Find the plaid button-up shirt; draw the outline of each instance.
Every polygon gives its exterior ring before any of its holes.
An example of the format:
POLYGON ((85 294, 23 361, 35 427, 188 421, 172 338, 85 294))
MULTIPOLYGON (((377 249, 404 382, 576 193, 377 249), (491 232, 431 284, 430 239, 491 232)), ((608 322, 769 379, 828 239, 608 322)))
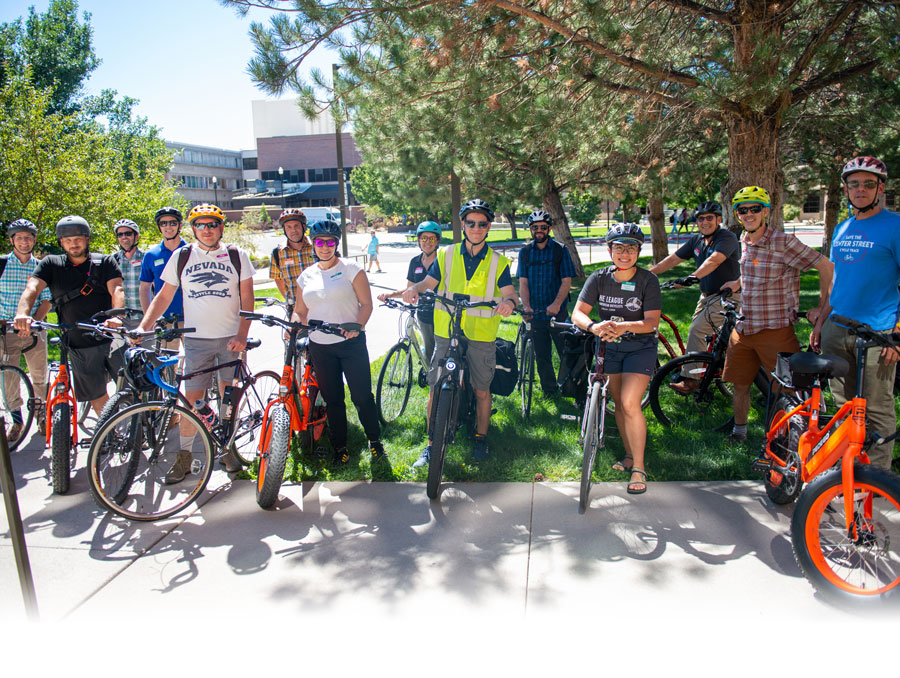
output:
POLYGON ((141 310, 140 295, 140 277, 141 269, 144 253, 141 249, 136 247, 132 257, 126 257, 124 251, 120 249, 113 255, 118 263, 123 275, 123 285, 125 297, 125 307, 131 309, 141 310))
POLYGON ((766 225, 766 232, 756 244, 751 243, 746 232, 742 238, 744 249, 741 262, 742 298, 742 311, 744 318, 737 326, 738 331, 745 335, 755 334, 765 329, 779 329, 796 322, 799 305, 799 289, 801 272, 817 264, 823 256, 804 244, 794 236, 766 225))
MULTIPOLYGON (((0 280, 0 319, 11 319, 15 317, 19 301, 25 289, 28 280, 40 261, 34 255, 24 264, 11 252, 8 256, 6 266, 0 280)), ((32 315, 43 301, 52 299, 49 288, 45 288, 38 296, 35 304, 31 311, 32 315)))
POLYGON ((273 280, 287 280, 287 302, 293 305, 296 301, 297 295, 297 279, 303 270, 316 262, 312 246, 308 239, 304 237, 302 248, 298 250, 292 249, 286 244, 278 248, 278 266, 273 255, 270 265, 269 277, 273 280))

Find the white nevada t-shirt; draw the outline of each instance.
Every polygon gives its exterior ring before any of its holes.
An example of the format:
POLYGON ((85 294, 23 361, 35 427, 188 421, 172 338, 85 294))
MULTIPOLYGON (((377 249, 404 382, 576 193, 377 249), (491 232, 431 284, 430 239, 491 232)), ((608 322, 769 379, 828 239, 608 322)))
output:
MULTIPOLYGON (((196 332, 186 335, 186 338, 223 338, 236 336, 239 325, 240 298, 238 276, 232 265, 228 250, 224 245, 208 253, 195 244, 191 248, 191 253, 179 282, 177 271, 180 250, 176 250, 170 258, 161 276, 163 282, 182 287, 184 304, 185 326, 196 328, 196 332)), ((240 280, 252 278, 255 270, 246 252, 238 247, 241 264, 240 280)))

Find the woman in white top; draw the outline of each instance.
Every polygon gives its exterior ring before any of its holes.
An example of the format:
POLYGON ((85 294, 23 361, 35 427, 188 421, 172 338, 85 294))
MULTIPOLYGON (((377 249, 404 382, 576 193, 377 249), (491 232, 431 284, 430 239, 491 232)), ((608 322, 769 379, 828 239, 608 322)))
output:
MULTIPOLYGON (((334 464, 341 466, 349 461, 350 455, 347 449, 347 421, 343 383, 345 377, 361 423, 368 439, 373 461, 385 455, 380 439, 380 425, 372 389, 369 359, 364 332, 343 331, 341 336, 319 332, 310 332, 310 360, 326 405, 330 436, 334 449, 334 464)), ((310 225, 309 234, 318 263, 305 269, 298 278, 298 293, 292 320, 304 323, 314 320, 336 323, 357 323, 364 328, 374 309, 367 277, 361 266, 353 261, 340 259, 337 253, 341 228, 332 220, 320 220, 310 225)))

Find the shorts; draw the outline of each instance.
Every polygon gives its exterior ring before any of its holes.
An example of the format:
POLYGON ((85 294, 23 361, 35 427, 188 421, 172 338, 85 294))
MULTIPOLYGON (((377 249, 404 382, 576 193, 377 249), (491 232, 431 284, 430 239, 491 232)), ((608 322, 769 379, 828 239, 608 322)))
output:
POLYGON ((740 386, 751 386, 761 365, 764 369, 767 379, 774 369, 778 352, 799 352, 801 348, 792 325, 776 329, 766 329, 751 335, 744 335, 735 330, 731 333, 722 377, 724 381, 740 386))
MULTIPOLYGON (((476 341, 468 340, 467 344, 466 355, 468 367, 468 377, 470 386, 475 390, 482 391, 489 391, 496 364, 496 348, 494 342, 476 341)), ((449 351, 449 339, 444 337, 436 336, 434 352, 428 376, 428 383, 432 387, 436 384, 441 373, 444 361, 449 351)))
POLYGON ((81 348, 69 347, 69 360, 71 367, 71 377, 76 401, 92 401, 106 395, 108 382, 117 378, 119 371, 123 365, 121 351, 110 354, 111 343, 105 343, 95 346, 81 348))
MULTIPOLYGON (((184 337, 185 355, 183 374, 187 375, 197 371, 205 369, 236 360, 240 357, 239 352, 227 350, 226 347, 231 338, 200 339, 184 337)), ((211 371, 190 378, 182 382, 186 391, 204 391, 212 385, 213 372, 211 371)), ((234 376, 234 365, 217 371, 219 382, 231 383, 234 376)))
POLYGON ((624 339, 619 342, 611 342, 606 344, 605 353, 604 374, 613 374, 632 373, 652 376, 656 368, 657 356, 657 339, 655 335, 630 339, 624 339))

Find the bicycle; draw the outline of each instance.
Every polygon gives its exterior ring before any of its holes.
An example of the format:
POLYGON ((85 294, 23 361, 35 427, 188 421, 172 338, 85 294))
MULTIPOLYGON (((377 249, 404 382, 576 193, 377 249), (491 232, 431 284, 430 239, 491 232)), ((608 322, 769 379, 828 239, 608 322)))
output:
POLYGON ((418 369, 416 380, 420 388, 427 388, 427 375, 429 368, 429 361, 426 357, 418 334, 415 312, 428 309, 433 305, 424 299, 415 305, 389 298, 381 305, 401 311, 400 328, 400 339, 389 351, 383 363, 378 377, 375 396, 377 409, 382 423, 387 424, 399 418, 405 410, 412 387, 413 357, 414 355, 418 369))
POLYGON ((515 351, 517 362, 519 366, 519 377, 517 385, 520 395, 522 417, 527 420, 530 416, 533 388, 535 379, 536 361, 534 345, 532 322, 534 314, 527 312, 521 312, 522 320, 518 328, 515 343, 515 351))
POLYGON ((315 330, 338 335, 342 330, 359 332, 362 327, 357 323, 335 324, 312 320, 307 324, 286 321, 274 316, 241 311, 241 316, 271 326, 276 325, 287 331, 288 337, 285 342, 284 364, 277 397, 268 403, 263 416, 262 431, 259 441, 259 464, 256 488, 257 503, 262 508, 270 508, 276 500, 283 480, 291 439, 294 433, 300 436, 300 446, 310 451, 326 429, 326 407, 308 357, 308 331, 315 330))
POLYGON ((804 352, 781 356, 774 375, 780 385, 790 390, 782 394, 766 438, 766 444, 751 468, 764 474, 767 494, 777 503, 785 504, 797 499, 790 526, 794 558, 813 587, 826 598, 844 602, 895 598, 900 582, 900 478, 892 472, 870 466, 866 450, 873 445, 890 442, 900 434, 900 429, 885 438, 866 430, 864 389, 866 352, 873 348, 900 348, 900 334, 882 334, 861 323, 834 314, 833 320, 857 336, 857 386, 855 395, 830 417, 821 413, 823 387, 829 378, 846 376, 850 365, 841 357, 804 352))
MULTIPOLYGON (((10 452, 14 450, 26 439, 35 415, 40 416, 43 400, 39 398, 35 398, 33 385, 26 372, 17 366, 0 364, 0 397, 2 401, 0 408, 0 425, 4 426, 15 422, 13 415, 17 411, 22 424, 17 435, 10 437, 7 428, 7 439, 10 452), (26 406, 23 413, 21 405, 13 408, 7 396, 7 388, 12 391, 18 391, 19 401, 26 406)), ((3 362, 7 360, 6 345, 6 336, 8 332, 14 332, 11 320, 0 324, 0 339, 3 349, 3 362)), ((29 346, 22 349, 22 354, 34 348, 38 340, 37 334, 32 333, 32 340, 29 346)))
MULTIPOLYGON (((280 377, 270 370, 251 375, 242 356, 238 359, 176 377, 178 382, 231 367, 235 369, 232 383, 223 390, 220 420, 205 401, 190 404, 177 386, 164 381, 159 375, 165 368, 182 364, 183 356, 172 358, 147 357, 148 350, 131 353, 131 359, 146 361, 143 370, 145 380, 159 387, 165 394, 163 400, 136 403, 114 414, 95 434, 90 446, 88 464, 91 492, 99 506, 122 517, 139 521, 159 520, 172 516, 197 499, 211 478, 214 459, 220 459, 237 448, 242 437, 257 446, 255 436, 260 429, 267 401, 260 393, 271 383, 280 383, 280 377), (243 415, 240 404, 246 399, 251 404, 249 415, 243 415), (176 469, 184 470, 183 478, 177 478, 176 469)), ((257 339, 249 339, 245 350, 257 348, 261 342, 257 339)))

